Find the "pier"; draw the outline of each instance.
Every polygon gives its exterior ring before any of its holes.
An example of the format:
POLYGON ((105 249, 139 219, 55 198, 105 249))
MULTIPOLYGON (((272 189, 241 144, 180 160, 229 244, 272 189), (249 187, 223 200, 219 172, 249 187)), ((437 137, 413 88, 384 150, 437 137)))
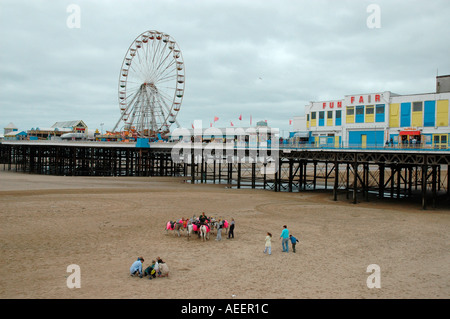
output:
POLYGON ((423 209, 448 203, 450 199, 450 152, 446 150, 422 149, 388 149, 296 148, 288 147, 275 150, 254 150, 234 147, 223 154, 208 150, 201 144, 195 148, 195 143, 183 146, 181 160, 173 160, 172 155, 173 143, 151 143, 150 148, 138 148, 134 144, 120 143, 77 142, 55 142, 15 141, 0 143, 0 168, 4 170, 35 174, 78 176, 173 176, 184 177, 187 183, 199 183, 226 184, 230 187, 241 188, 265 189, 280 192, 329 191, 333 199, 337 201, 339 195, 345 195, 346 199, 356 204, 360 201, 367 201, 374 196, 379 199, 388 198, 403 200, 410 198, 420 198, 423 209), (276 158, 276 161, 259 160, 268 155, 276 158))

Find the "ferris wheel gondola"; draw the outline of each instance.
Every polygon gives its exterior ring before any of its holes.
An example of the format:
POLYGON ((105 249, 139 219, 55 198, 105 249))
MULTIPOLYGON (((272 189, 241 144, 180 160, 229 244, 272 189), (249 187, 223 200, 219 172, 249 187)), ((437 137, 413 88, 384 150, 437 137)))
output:
POLYGON ((124 130, 134 129, 138 137, 153 137, 159 134, 164 135, 170 132, 170 126, 175 123, 179 127, 176 117, 181 108, 185 86, 185 67, 181 51, 178 45, 170 35, 157 31, 145 31, 137 37, 128 48, 122 63, 119 76, 118 96, 119 100, 120 117, 113 130, 114 132, 121 122, 125 123, 124 130))

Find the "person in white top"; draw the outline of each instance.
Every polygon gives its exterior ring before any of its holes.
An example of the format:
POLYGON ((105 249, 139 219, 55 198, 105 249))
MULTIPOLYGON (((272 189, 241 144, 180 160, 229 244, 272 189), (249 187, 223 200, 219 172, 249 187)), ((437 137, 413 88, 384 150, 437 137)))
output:
POLYGON ((265 246, 264 253, 268 252, 269 255, 271 255, 271 244, 272 234, 269 232, 268 231, 265 241, 265 246))

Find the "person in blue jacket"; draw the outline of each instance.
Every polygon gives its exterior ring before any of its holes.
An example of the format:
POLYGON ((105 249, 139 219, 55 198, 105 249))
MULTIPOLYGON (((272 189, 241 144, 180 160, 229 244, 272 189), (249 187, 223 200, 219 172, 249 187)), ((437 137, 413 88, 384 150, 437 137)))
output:
POLYGON ((288 252, 288 248, 289 234, 289 230, 288 230, 286 225, 284 225, 283 228, 282 232, 280 236, 280 239, 282 239, 282 244, 283 252, 288 252))
POLYGON ((138 259, 131 265, 130 270, 130 275, 132 276, 139 275, 140 278, 142 278, 143 274, 142 265, 144 261, 144 258, 142 257, 138 257, 138 259))
POLYGON ((289 239, 291 240, 292 248, 294 253, 296 252, 295 247, 297 242, 299 242, 298 239, 291 235, 289 235, 289 239))

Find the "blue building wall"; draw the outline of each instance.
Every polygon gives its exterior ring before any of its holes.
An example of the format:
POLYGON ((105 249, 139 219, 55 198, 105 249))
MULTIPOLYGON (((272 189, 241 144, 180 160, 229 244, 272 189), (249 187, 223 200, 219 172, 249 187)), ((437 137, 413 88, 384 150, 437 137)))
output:
POLYGON ((364 106, 362 105, 358 105, 360 106, 356 106, 355 111, 355 123, 364 123, 364 106), (357 114, 360 113, 362 114, 357 114))
POLYGON ((377 104, 375 108, 375 122, 385 122, 385 104, 377 104), (381 113, 377 113, 377 109, 381 109, 382 107, 383 112, 381 113))
POLYGON ((325 113, 324 111, 320 111, 319 114, 319 126, 324 126, 325 121, 324 116, 325 118, 325 113))
POLYGON ((362 141, 362 135, 366 135, 366 147, 370 148, 371 147, 379 147, 384 146, 385 141, 384 140, 384 132, 382 131, 350 131, 349 134, 349 143, 348 141, 349 146, 356 147, 361 147, 362 141))
POLYGON ((401 108, 400 127, 410 127, 411 125, 411 103, 409 102, 405 103, 401 103, 401 108))
POLYGON ((424 127, 434 127, 435 125, 435 119, 436 101, 425 101, 424 104, 424 127))
POLYGON ((342 124, 342 111, 336 111, 335 121, 335 125, 337 126, 341 126, 342 124))

